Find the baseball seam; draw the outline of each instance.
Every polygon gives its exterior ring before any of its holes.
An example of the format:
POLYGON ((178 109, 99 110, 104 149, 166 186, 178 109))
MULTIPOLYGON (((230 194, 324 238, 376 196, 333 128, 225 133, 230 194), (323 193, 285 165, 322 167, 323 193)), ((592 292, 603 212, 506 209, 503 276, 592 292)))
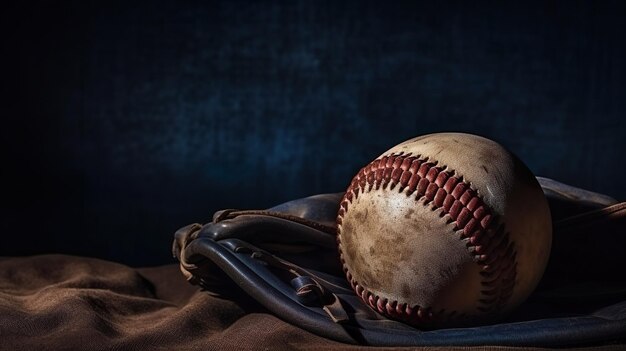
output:
POLYGON ((441 208, 440 217, 445 217, 448 224, 453 223, 455 233, 466 242, 466 246, 474 261, 481 266, 481 290, 477 308, 479 312, 487 314, 500 311, 511 296, 517 274, 516 250, 503 224, 499 222, 489 206, 483 201, 478 192, 472 185, 446 166, 439 166, 436 161, 429 161, 429 157, 414 156, 402 153, 382 156, 363 167, 353 179, 342 199, 337 218, 337 239, 340 259, 347 278, 355 291, 364 302, 380 313, 416 325, 426 325, 447 320, 463 320, 466 316, 453 310, 434 310, 429 306, 410 306, 407 302, 391 301, 385 297, 374 294, 356 280, 345 264, 341 242, 341 230, 343 218, 350 204, 362 193, 382 189, 399 187, 398 193, 404 192, 407 197, 415 194, 415 201, 431 207, 433 211, 441 208))

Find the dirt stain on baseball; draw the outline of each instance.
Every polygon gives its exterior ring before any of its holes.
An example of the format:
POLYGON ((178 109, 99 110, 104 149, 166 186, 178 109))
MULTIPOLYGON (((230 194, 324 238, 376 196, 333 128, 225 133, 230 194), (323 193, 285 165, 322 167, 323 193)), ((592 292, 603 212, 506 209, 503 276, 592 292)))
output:
POLYGON ((401 295, 404 299, 408 299, 412 296, 410 287, 407 283, 403 283, 401 287, 401 295))
POLYGON ((413 209, 409 209, 407 213, 404 216, 405 219, 411 219, 411 217, 415 212, 415 210, 413 209))

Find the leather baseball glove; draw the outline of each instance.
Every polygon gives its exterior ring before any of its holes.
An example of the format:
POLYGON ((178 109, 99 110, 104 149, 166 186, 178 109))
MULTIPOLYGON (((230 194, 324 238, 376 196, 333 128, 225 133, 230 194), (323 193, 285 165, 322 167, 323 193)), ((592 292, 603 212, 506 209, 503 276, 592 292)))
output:
POLYGON ((296 200, 265 210, 224 210, 216 212, 212 221, 204 225, 191 224, 176 231, 172 254, 180 261, 180 268, 190 283, 198 285, 209 293, 232 297, 244 292, 268 310, 284 320, 318 335, 347 343, 394 346, 479 345, 505 345, 547 347, 600 344, 626 341, 626 276, 622 271, 626 264, 626 205, 606 196, 573 187, 545 178, 538 179, 549 201, 553 219, 554 239, 549 263, 540 285, 527 301, 500 323, 467 328, 420 330, 386 318, 372 310, 357 297, 342 272, 337 252, 335 219, 342 194, 323 194, 296 200))

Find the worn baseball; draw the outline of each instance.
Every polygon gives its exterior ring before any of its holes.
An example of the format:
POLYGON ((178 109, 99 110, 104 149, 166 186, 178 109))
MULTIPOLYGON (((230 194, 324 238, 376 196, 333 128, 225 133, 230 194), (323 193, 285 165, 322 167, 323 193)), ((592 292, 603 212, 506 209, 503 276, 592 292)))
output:
POLYGON ((342 200, 337 219, 339 252, 346 276, 355 291, 366 304, 383 315, 419 327, 434 328, 480 324, 495 321, 523 302, 538 284, 548 260, 552 238, 550 213, 546 199, 535 177, 521 161, 496 142, 479 136, 459 133, 437 133, 414 138, 395 146, 361 169, 353 179, 342 200))

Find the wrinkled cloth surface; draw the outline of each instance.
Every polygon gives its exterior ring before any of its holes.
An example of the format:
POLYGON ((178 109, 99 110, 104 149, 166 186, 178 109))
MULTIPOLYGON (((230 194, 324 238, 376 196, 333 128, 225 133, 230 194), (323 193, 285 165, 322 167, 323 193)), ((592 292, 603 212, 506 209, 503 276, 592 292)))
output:
MULTIPOLYGON (((303 309, 269 311, 275 304, 260 303, 259 287, 247 290, 236 287, 244 281, 241 274, 224 275, 206 260, 200 266, 172 264, 158 267, 137 268, 93 258, 59 255, 42 255, 27 257, 0 257, 0 350, 292 350, 349 350, 366 349, 361 345, 344 344, 324 337, 328 331, 305 324, 289 323, 290 311, 302 312, 303 309), (203 274, 196 278, 186 268, 197 270, 203 274), (201 277, 203 289, 191 284, 201 277)), ((614 330, 624 330, 624 284, 626 204, 607 197, 543 178, 539 180, 550 202, 555 232, 550 262, 540 285, 525 305, 519 308, 509 321, 536 321, 538 325, 552 325, 552 332, 545 329, 499 335, 507 339, 520 340, 531 334, 549 334, 548 338, 560 339, 557 345, 575 350, 625 350, 626 335, 617 335, 614 330), (561 321, 566 326, 556 330, 550 320, 561 321), (610 340, 602 339, 601 335, 610 335, 610 340)), ((239 238, 238 246, 245 240, 258 243, 304 266, 331 272, 337 260, 318 254, 302 254, 302 241, 308 240, 313 247, 334 248, 333 238, 318 230, 299 230, 292 216, 317 221, 334 218, 337 194, 291 201, 271 209, 283 214, 281 218, 266 217, 267 211, 243 211, 245 215, 206 226, 206 235, 213 234, 214 242, 239 238)), ((523 348, 475 342, 473 347, 376 347, 377 350, 518 350, 523 348)), ((173 252, 180 258, 181 249, 189 243, 199 242, 198 237, 177 233, 173 252)), ((216 216, 226 218, 231 211, 220 211, 216 216)), ((457 340, 446 340, 441 343, 463 345, 457 340)), ((441 335, 455 336, 454 331, 443 330, 441 335)), ((374 319, 368 322, 376 325, 389 323, 374 319)), ((234 252, 245 259, 247 250, 234 252)), ((271 297, 284 302, 287 295, 271 297)), ((219 252, 234 247, 226 244, 219 252)), ((517 346, 523 342, 509 342, 517 346)), ((548 346, 545 342, 534 346, 548 346)))
MULTIPOLYGON (((228 298, 216 297, 189 284, 174 264, 150 268, 134 268, 98 259, 59 255, 45 255, 20 258, 0 258, 0 350, 252 350, 302 349, 307 350, 357 350, 365 347, 338 343, 312 334, 289 324, 270 314, 245 295, 234 295, 228 298)), ((374 348, 378 350, 518 350, 511 347, 474 347, 374 348)), ((578 347, 574 350, 622 350, 624 345, 606 345, 599 347, 578 347)))

